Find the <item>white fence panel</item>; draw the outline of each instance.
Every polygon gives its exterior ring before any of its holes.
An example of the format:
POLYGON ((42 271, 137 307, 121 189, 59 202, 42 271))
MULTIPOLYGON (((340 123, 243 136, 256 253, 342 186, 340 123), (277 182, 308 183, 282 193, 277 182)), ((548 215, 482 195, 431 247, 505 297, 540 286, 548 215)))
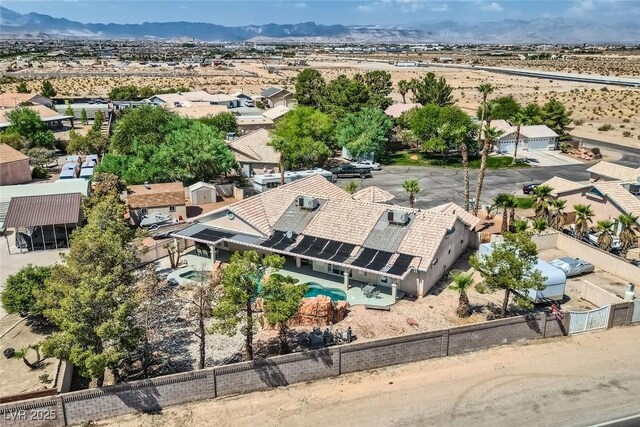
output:
POLYGON ((632 322, 636 322, 640 321, 640 301, 635 301, 634 304, 634 309, 632 317, 632 322))
POLYGON ((569 334, 577 333, 607 328, 610 310, 610 305, 589 311, 583 312, 578 312, 570 311, 569 334))

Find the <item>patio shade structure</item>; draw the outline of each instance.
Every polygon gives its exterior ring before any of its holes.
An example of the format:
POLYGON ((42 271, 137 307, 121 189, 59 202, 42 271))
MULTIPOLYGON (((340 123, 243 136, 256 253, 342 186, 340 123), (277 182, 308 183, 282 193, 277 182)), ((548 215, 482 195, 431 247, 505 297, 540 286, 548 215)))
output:
MULTIPOLYGON (((16 245, 21 247, 28 246, 35 251, 36 245, 34 241, 39 229, 42 242, 38 243, 38 248, 45 249, 52 246, 56 249, 61 243, 64 247, 69 247, 69 230, 77 227, 81 220, 81 193, 76 193, 41 195, 35 196, 13 197, 10 202, 4 224, 7 229, 11 228, 16 230, 16 245), (19 229, 26 229, 25 235, 30 242, 25 238, 23 244, 19 243, 19 229), (58 231, 62 232, 63 228, 65 233, 58 238, 58 231)), ((6 243, 9 247, 8 237, 6 243)))

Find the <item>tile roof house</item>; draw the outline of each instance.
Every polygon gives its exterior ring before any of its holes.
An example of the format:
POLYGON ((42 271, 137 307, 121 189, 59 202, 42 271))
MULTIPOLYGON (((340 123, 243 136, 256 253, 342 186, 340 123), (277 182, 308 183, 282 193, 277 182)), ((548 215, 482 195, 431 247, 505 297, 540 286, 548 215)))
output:
POLYGON ((375 186, 370 186, 362 189, 353 194, 353 199, 356 200, 365 201, 375 203, 388 203, 396 197, 390 193, 375 186))
POLYGON ((261 92, 260 94, 264 100, 266 106, 272 108, 280 105, 287 106, 293 105, 297 103, 295 96, 293 93, 285 89, 277 87, 269 87, 261 92))
POLYGON ((274 121, 276 121, 290 111, 291 109, 290 107, 283 105, 279 105, 272 108, 266 110, 261 114, 264 116, 274 121))
POLYGON ((171 183, 160 183, 128 186, 127 190, 126 201, 129 211, 130 218, 134 224, 139 225, 144 215, 157 213, 163 215, 167 215, 177 220, 184 220, 187 218, 186 211, 186 199, 185 190, 182 182, 173 182, 171 183))
MULTIPOLYGON (((547 150, 552 150, 556 149, 558 135, 546 125, 524 125, 520 127, 520 136, 518 144, 518 149, 524 151, 547 150)), ((513 126, 505 120, 499 119, 491 121, 490 126, 498 130, 502 133, 495 143, 496 150, 503 153, 514 153, 517 136, 517 126, 513 126)))
MULTIPOLYGON (((74 116, 72 116, 61 114, 54 110, 43 105, 34 105, 24 107, 37 112, 43 122, 53 129, 61 129, 63 121, 70 121, 72 125, 74 116)), ((0 108, 0 129, 8 128, 11 124, 9 120, 9 113, 15 109, 13 108, 0 108)))
POLYGON ((396 103, 398 104, 393 104, 387 108, 384 112, 389 116, 395 119, 399 118, 402 114, 413 109, 422 107, 421 103, 396 103))
POLYGON ((10 185, 27 183, 31 181, 31 171, 29 163, 29 157, 6 144, 0 144, 0 186, 6 185, 10 185))
POLYGON ((299 269, 304 262, 315 272, 338 277, 337 282, 348 284, 350 278, 356 281, 384 286, 414 295, 423 296, 477 237, 475 230, 480 221, 452 203, 430 210, 423 210, 353 199, 351 195, 319 175, 312 175, 194 218, 195 223, 178 232, 173 236, 195 241, 202 251, 215 258, 217 248, 233 251, 255 249, 262 253, 277 253, 295 261, 299 269))
POLYGON ((234 154, 245 176, 250 177, 255 174, 259 174, 271 172, 279 172, 279 167, 280 155, 268 144, 271 140, 271 136, 269 131, 265 129, 259 129, 234 140, 228 142, 228 145, 234 154))
POLYGON ((0 107, 7 108, 11 108, 19 106, 21 104, 27 103, 49 106, 53 104, 52 100, 41 95, 36 93, 26 93, 7 92, 0 94, 0 107))
POLYGON ((601 161, 586 170, 591 174, 591 180, 620 180, 624 181, 637 180, 640 175, 640 167, 636 168, 629 167, 606 161, 601 161))

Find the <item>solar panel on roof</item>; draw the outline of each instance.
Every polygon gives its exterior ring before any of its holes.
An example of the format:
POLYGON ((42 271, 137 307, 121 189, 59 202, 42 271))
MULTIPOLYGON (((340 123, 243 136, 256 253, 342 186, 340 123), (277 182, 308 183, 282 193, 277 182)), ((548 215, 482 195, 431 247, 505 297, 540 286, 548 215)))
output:
POLYGON ((396 260, 393 265, 386 273, 393 275, 399 276, 405 273, 408 269, 410 264, 414 257, 410 255, 404 254, 400 254, 396 260))
POLYGON ((301 254, 311 247, 311 245, 315 242, 316 238, 311 236, 304 236, 301 242, 295 247, 291 250, 292 253, 296 253, 301 254))
POLYGON ((292 233, 292 237, 287 239, 286 235, 283 235, 283 237, 280 241, 270 247, 274 248, 272 249, 282 250, 294 243, 297 237, 297 233, 292 233))
POLYGON ((375 256, 377 252, 377 250, 369 248, 364 248, 364 249, 355 261, 351 263, 351 264, 355 266, 365 268, 372 260, 375 256))
POLYGON ((384 251, 378 251, 374 259, 368 264, 366 268, 373 270, 379 271, 383 269, 387 264, 393 253, 384 251))
POLYGON ((283 232, 279 231, 275 231, 273 235, 259 245, 266 247, 272 247, 277 244, 285 237, 283 232))
POLYGON ((348 259, 351 255, 351 254, 355 247, 355 245, 351 244, 343 243, 340 247, 337 252, 330 260, 332 261, 341 263, 348 259))
POLYGON ((233 236, 233 234, 210 229, 206 229, 201 231, 200 231, 191 236, 192 238, 214 242, 226 238, 233 236))

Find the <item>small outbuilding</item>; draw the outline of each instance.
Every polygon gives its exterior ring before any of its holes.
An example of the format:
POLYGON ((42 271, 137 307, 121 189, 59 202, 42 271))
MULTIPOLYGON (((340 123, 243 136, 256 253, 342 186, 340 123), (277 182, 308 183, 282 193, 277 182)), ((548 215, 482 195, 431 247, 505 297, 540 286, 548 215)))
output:
POLYGON ((10 185, 27 183, 31 181, 31 171, 29 163, 29 157, 17 150, 6 144, 0 144, 0 185, 10 185))
POLYGON ((188 187, 189 199, 191 203, 195 205, 198 204, 214 203, 220 201, 220 198, 217 193, 216 187, 214 184, 210 184, 201 181, 188 187))
POLYGON ((175 220, 182 221, 187 218, 185 192, 182 182, 174 182, 170 183, 159 183, 128 186, 127 203, 131 220, 135 224, 139 226, 144 216, 158 214, 171 217, 175 220))

